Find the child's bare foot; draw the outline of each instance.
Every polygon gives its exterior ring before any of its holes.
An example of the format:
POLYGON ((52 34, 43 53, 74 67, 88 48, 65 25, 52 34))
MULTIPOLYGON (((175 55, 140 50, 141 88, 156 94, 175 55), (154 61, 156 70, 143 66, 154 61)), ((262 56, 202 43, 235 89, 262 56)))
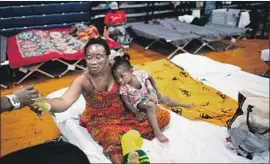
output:
POLYGON ((154 132, 154 136, 160 141, 158 142, 164 143, 169 142, 169 140, 163 133, 159 132, 155 133, 154 132))

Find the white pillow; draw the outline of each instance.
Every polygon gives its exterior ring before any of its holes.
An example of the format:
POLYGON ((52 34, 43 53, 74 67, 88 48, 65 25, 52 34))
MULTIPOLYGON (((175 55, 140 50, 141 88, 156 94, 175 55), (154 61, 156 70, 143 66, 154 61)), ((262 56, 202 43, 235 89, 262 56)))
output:
POLYGON ((198 55, 195 55, 188 53, 177 54, 173 59, 172 57, 171 62, 182 68, 186 71, 191 74, 191 76, 200 80, 206 79, 210 77, 217 77, 221 76, 222 77, 230 75, 235 72, 236 72, 242 69, 240 67, 229 64, 221 63, 213 60, 207 57, 198 55))
MULTIPOLYGON (((77 101, 66 111, 61 113, 55 113, 55 119, 57 123, 61 123, 65 121, 70 118, 74 119, 78 119, 79 117, 85 109, 86 105, 86 103, 84 97, 81 95, 77 101)), ((64 88, 57 91, 53 92, 46 97, 48 98, 54 98, 61 97, 65 92, 68 88, 64 88)))
POLYGON ((266 50, 262 50, 261 53, 261 59, 264 61, 270 61, 270 57, 269 53, 270 53, 269 49, 264 49, 266 50))

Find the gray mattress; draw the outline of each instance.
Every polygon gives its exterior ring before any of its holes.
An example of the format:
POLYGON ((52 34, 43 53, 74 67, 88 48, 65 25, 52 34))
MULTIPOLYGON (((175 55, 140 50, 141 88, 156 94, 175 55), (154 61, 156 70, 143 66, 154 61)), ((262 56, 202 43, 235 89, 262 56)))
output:
POLYGON ((211 41, 215 41, 220 40, 228 36, 236 35, 240 35, 247 29, 243 29, 231 27, 222 26, 220 25, 208 24, 204 26, 199 26, 181 22, 175 19, 164 19, 162 20, 157 20, 158 23, 163 26, 169 29, 172 29, 184 34, 187 33, 191 33, 199 36, 204 40, 211 41))
POLYGON ((212 24, 208 24, 203 27, 205 27, 209 29, 218 31, 223 32, 224 37, 225 36, 229 36, 240 35, 244 33, 244 32, 248 30, 245 28, 239 28, 227 26, 212 24))
POLYGON ((182 45, 194 39, 196 39, 201 38, 197 35, 191 34, 183 34, 177 31, 170 29, 167 28, 161 25, 155 24, 150 24, 152 23, 146 24, 142 22, 138 22, 140 23, 134 23, 130 24, 132 29, 136 35, 137 34, 139 36, 151 39, 162 39, 166 40, 166 41, 178 46, 178 45, 182 45))
POLYGON ((181 33, 191 33, 197 35, 201 37, 201 39, 209 41, 214 41, 219 40, 223 38, 224 38, 223 34, 224 33, 219 31, 210 29, 200 26, 198 26, 186 23, 181 22, 175 19, 164 19, 162 20, 158 20, 156 21, 165 27, 171 29, 173 29, 181 33))

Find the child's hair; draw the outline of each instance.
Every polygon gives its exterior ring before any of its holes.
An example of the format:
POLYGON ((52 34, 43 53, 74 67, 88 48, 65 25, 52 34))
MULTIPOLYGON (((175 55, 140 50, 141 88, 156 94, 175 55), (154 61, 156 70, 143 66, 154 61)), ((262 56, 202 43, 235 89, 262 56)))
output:
POLYGON ((130 58, 130 55, 126 53, 125 52, 123 56, 117 56, 114 58, 115 62, 112 67, 112 71, 114 71, 118 69, 119 67, 123 67, 127 69, 128 70, 130 70, 132 67, 131 63, 129 62, 130 58))

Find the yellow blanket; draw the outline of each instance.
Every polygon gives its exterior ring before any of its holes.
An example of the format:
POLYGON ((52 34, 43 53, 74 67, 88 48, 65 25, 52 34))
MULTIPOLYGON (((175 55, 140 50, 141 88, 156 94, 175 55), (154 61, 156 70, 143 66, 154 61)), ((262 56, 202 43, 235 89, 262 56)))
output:
POLYGON ((165 107, 175 112, 180 115, 192 120, 201 120, 209 122, 218 125, 222 126, 226 126, 226 122, 231 119, 236 110, 238 105, 236 101, 215 89, 203 84, 202 82, 194 80, 189 74, 165 59, 134 66, 137 68, 145 70, 152 74, 155 79, 158 86, 159 91, 164 95, 168 96, 183 103, 195 103, 196 107, 192 108, 176 107, 165 107))

